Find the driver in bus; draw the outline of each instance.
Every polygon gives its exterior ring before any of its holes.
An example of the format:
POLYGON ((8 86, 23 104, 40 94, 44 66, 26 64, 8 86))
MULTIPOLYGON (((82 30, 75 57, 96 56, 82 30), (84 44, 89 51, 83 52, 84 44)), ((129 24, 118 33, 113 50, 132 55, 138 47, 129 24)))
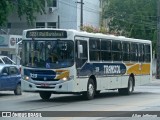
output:
POLYGON ((53 54, 49 54, 47 59, 46 60, 46 68, 50 68, 51 64, 53 63, 57 63, 58 62, 58 58, 57 55, 53 54))

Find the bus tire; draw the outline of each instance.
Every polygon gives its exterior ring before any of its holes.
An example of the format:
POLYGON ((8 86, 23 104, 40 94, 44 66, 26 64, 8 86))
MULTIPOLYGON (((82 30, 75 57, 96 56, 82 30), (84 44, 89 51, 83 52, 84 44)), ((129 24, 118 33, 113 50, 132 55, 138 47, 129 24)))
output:
POLYGON ((122 88, 118 89, 119 94, 124 95, 129 95, 133 93, 134 89, 133 78, 131 77, 129 77, 128 83, 128 87, 126 88, 122 88))
POLYGON ((90 100, 94 98, 95 92, 95 85, 93 79, 90 78, 88 81, 87 87, 87 91, 83 94, 85 98, 85 99, 90 100))
POLYGON ((51 92, 50 92, 43 91, 39 92, 40 96, 43 100, 47 100, 50 99, 51 95, 51 92))
POLYGON ((17 84, 15 91, 14 89, 14 94, 17 95, 21 95, 22 94, 21 85, 22 84, 17 84))

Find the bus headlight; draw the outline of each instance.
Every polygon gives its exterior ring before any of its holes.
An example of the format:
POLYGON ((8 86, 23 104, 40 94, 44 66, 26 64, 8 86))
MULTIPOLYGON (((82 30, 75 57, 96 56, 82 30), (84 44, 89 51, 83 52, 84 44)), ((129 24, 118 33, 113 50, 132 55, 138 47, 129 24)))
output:
POLYGON ((64 81, 65 81, 69 78, 65 77, 61 79, 63 80, 64 81))
POLYGON ((23 79, 28 81, 30 78, 29 76, 24 76, 23 79))
POLYGON ((61 79, 64 81, 68 81, 74 79, 74 76, 68 76, 70 77, 65 77, 61 79))

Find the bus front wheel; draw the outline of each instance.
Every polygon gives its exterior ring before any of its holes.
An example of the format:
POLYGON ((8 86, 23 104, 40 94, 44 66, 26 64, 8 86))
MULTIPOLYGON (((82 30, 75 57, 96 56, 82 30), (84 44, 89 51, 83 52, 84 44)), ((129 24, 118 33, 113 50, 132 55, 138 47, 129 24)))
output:
POLYGON ((124 95, 128 95, 132 94, 134 90, 134 86, 133 79, 132 77, 129 77, 128 83, 128 87, 126 88, 122 88, 118 89, 119 94, 124 95))
POLYGON ((39 92, 40 96, 43 100, 47 100, 50 99, 51 95, 51 92, 50 92, 43 91, 39 92))
POLYGON ((85 98, 85 99, 90 100, 94 98, 95 92, 95 85, 93 79, 90 78, 88 81, 87 87, 87 91, 83 94, 85 98))

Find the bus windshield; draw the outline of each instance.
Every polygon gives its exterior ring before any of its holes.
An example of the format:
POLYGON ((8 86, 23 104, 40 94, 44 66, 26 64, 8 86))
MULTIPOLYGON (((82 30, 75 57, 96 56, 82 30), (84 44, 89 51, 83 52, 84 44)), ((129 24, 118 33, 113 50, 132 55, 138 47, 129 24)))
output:
POLYGON ((22 44, 23 44, 22 65, 28 67, 44 68, 53 69, 69 67, 73 65, 74 61, 74 45, 73 41, 65 40, 31 40, 24 40, 22 44))

